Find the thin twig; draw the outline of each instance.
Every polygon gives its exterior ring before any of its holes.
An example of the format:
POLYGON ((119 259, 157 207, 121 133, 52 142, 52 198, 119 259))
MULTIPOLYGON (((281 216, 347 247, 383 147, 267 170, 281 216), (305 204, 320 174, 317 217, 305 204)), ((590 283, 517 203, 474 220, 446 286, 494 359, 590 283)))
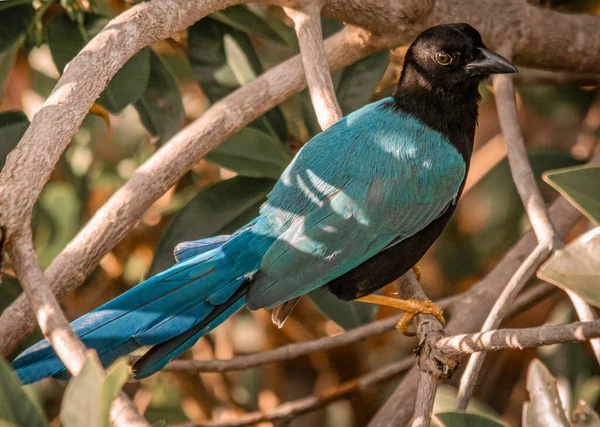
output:
MULTIPOLYGON (((431 315, 419 314, 414 317, 417 328, 417 334, 419 341, 418 359, 420 375, 417 404, 415 408, 413 427, 427 426, 430 424, 438 380, 450 377, 458 365, 456 360, 438 351, 436 344, 445 335, 443 327, 436 317, 431 315)), ((419 284, 412 270, 408 270, 395 284, 401 298, 409 299, 429 300, 419 284)))
MULTIPOLYGON (((269 70, 250 83, 215 104, 204 114, 181 131, 140 167, 134 174, 95 214, 82 230, 52 262, 45 272, 45 276, 59 299, 76 289, 97 265, 104 255, 114 247, 138 221, 143 213, 194 164, 222 141, 294 93, 306 87, 305 77, 301 70, 301 60, 298 55, 269 70)), ((347 26, 344 30, 329 38, 326 43, 328 61, 332 70, 348 65, 382 48, 381 40, 372 37, 362 30, 347 26)), ((32 332, 35 326, 35 319, 31 317, 27 299, 20 297, 0 315, 0 353, 6 355, 14 351, 22 339, 32 332)))
MULTIPOLYGON (((581 342, 600 336, 600 319, 593 322, 578 322, 562 325, 550 325, 528 328, 494 330, 483 333, 467 334, 445 337, 436 342, 436 346, 440 351, 452 357, 482 351, 494 351, 535 347, 567 342, 581 342)), ((272 411, 249 413, 231 420, 214 420, 201 423, 196 425, 208 427, 238 427, 266 421, 273 422, 290 420, 304 413, 318 409, 353 392, 361 391, 367 388, 392 379, 413 365, 415 359, 409 356, 395 363, 369 373, 361 377, 344 383, 315 396, 308 396, 295 401, 284 403, 272 411)), ((421 372, 421 382, 425 382, 424 386, 419 388, 414 425, 429 425, 425 414, 431 414, 437 378, 421 372)), ((188 427, 195 424, 186 423, 175 427, 188 427)))
POLYGON ((515 97, 514 87, 510 75, 498 75, 493 77, 493 83, 500 124, 504 133, 508 159, 514 183, 525 208, 533 229, 540 244, 551 245, 552 250, 563 245, 557 241, 556 233, 551 222, 542 197, 535 180, 527 155, 522 134, 519 125, 515 97))
MULTIPOLYGON (((317 352, 324 352, 362 340, 366 338, 393 330, 401 316, 392 316, 387 318, 373 322, 332 337, 325 337, 314 340, 286 345, 273 350, 236 357, 231 359, 195 360, 176 360, 169 363, 163 370, 177 372, 184 372, 192 374, 206 372, 226 372, 238 370, 242 370, 293 359, 317 352)), ((553 292, 558 290, 555 286, 545 283, 541 283, 520 295, 510 307, 510 312, 506 317, 511 317, 528 309, 553 292)), ((469 297, 471 290, 460 294, 445 298, 436 302, 445 310, 461 307, 461 302, 469 297)))
POLYGON ((569 342, 584 342, 594 338, 600 337, 600 319, 589 322, 577 322, 561 325, 546 325, 537 327, 493 330, 479 333, 458 335, 443 338, 436 344, 441 351, 450 355, 467 354, 478 352, 496 351, 508 349, 521 349, 531 347, 537 347, 569 342))
MULTIPOLYGON (((43 334, 48 340, 60 359, 71 374, 77 375, 83 366, 86 356, 87 349, 70 327, 61 309, 44 276, 32 243, 31 231, 28 226, 13 244, 8 245, 8 252, 17 277, 29 300, 43 334)), ((115 399, 111 407, 111 419, 115 426, 149 426, 148 422, 139 414, 128 397, 121 392, 115 399)))
POLYGON ((287 15, 293 20, 299 43, 303 66, 307 81, 312 103, 321 128, 325 130, 343 117, 335 93, 327 62, 322 34, 321 21, 321 16, 322 1, 311 1, 300 9, 285 8, 287 15))
MULTIPOLYGON (((466 296, 460 299, 452 299, 451 304, 456 308, 452 310, 452 316, 445 329, 447 333, 462 333, 476 330, 482 325, 493 305, 504 288, 498 283, 507 283, 528 255, 535 248, 536 240, 534 233, 530 231, 523 236, 515 246, 506 253, 502 259, 486 277, 474 285, 466 296)), ((413 415, 419 376, 419 371, 417 367, 413 367, 403 378, 392 394, 370 422, 368 427, 386 427, 390 425, 406 425, 413 415)), ((564 198, 560 196, 552 205, 549 210, 552 221, 559 235, 565 235, 576 223, 581 217, 581 213, 564 198)), ((600 162, 600 153, 593 158, 590 162, 600 162)))
MULTIPOLYGON (((537 186, 526 152, 522 134, 519 126, 515 96, 514 87, 510 76, 500 75, 493 77, 493 82, 499 119, 505 138, 508 158, 512 176, 538 241, 538 246, 513 277, 494 305, 483 326, 481 331, 487 331, 499 326, 503 318, 505 307, 510 305, 527 281, 543 261, 556 249, 562 246, 562 241, 556 232, 552 223, 540 192, 537 186)), ((457 410, 465 410, 472 394, 485 357, 485 353, 478 353, 471 357, 461 379, 456 404, 457 410)))
MULTIPOLYGON (((494 305, 481 330, 488 331, 498 327, 504 317, 504 310, 509 307, 508 302, 512 301, 515 296, 535 273, 537 269, 550 253, 550 249, 545 245, 538 245, 516 272, 513 277, 506 286, 494 305)), ((475 385, 477 377, 481 369, 485 353, 477 353, 472 356, 467 365, 461 378, 459 389, 457 396, 456 409, 465 411, 467 406, 475 385)))
POLYGON ((409 356, 401 360, 352 380, 343 383, 337 386, 316 395, 309 396, 293 401, 285 403, 270 411, 249 413, 230 420, 222 420, 208 421, 197 424, 183 424, 171 427, 190 427, 195 425, 203 427, 237 427, 255 424, 265 421, 273 422, 292 419, 304 413, 318 409, 336 400, 338 400, 352 393, 364 390, 393 379, 411 367, 414 362, 414 357, 409 356))

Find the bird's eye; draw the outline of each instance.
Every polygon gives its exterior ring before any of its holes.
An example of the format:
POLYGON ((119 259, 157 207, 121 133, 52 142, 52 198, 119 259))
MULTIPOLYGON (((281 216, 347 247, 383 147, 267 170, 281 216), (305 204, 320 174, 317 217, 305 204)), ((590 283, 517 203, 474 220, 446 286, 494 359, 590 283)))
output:
POLYGON ((440 52, 436 53, 435 59, 437 63, 444 66, 449 65, 452 61, 452 57, 446 53, 444 52, 440 52))

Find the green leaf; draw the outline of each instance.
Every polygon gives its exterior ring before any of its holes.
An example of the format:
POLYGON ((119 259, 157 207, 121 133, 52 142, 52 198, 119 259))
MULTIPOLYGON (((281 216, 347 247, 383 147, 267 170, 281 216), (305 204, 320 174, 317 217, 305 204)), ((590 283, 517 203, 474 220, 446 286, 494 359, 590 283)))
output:
POLYGON ((37 406, 30 399, 24 391, 22 390, 16 375, 2 357, 0 357, 0 425, 7 426, 12 426, 43 427, 49 424, 37 406))
POLYGON ((34 7, 30 4, 18 4, 5 9, 0 8, 0 53, 10 48, 28 29, 34 17, 34 7))
POLYGON ((79 229, 79 224, 81 217, 82 202, 76 189, 71 183, 65 182, 51 182, 45 186, 43 190, 37 205, 43 212, 51 218, 52 229, 46 232, 41 228, 36 229, 34 240, 40 261, 43 267, 47 266, 54 258, 76 234, 79 229))
POLYGON ((93 350, 86 353, 86 360, 82 369, 77 376, 72 379, 68 384, 65 393, 60 413, 61 424, 65 427, 77 427, 81 426, 96 427, 105 427, 102 423, 102 408, 101 404, 102 398, 102 384, 104 380, 104 373, 96 354, 93 350))
POLYGON ((285 40, 264 20, 259 16, 255 14, 242 5, 236 5, 210 15, 213 18, 235 29, 260 38, 273 41, 281 44, 285 44, 285 40))
MULTIPOLYGON (((263 72, 260 61, 248 36, 244 33, 211 18, 204 18, 188 29, 188 54, 193 75, 209 100, 214 103, 240 87, 241 83, 247 82, 251 75, 256 76, 263 72), (225 36, 229 36, 228 41, 228 56, 225 49, 225 36)), ((272 134, 284 142, 287 141, 287 126, 284 116, 279 108, 274 108, 250 125, 272 134)))
POLYGON ((543 175, 543 179, 560 193, 592 221, 600 225, 600 187, 598 184, 600 181, 600 166, 586 165, 548 171, 543 175))
POLYGON ((526 386, 530 396, 530 400, 523 410, 523 427, 569 426, 568 420, 563 408, 557 388, 556 381, 544 364, 539 359, 534 359, 531 363, 529 367, 526 386))
POLYGON ((247 127, 242 129, 221 144, 206 156, 206 159, 228 169, 232 170, 241 175, 250 177, 278 179, 281 174, 291 159, 291 154, 276 140, 262 131, 251 127, 247 127))
POLYGON ((583 400, 580 400, 577 407, 573 413, 574 417, 574 421, 573 426, 578 427, 600 427, 600 418, 596 412, 583 400))
POLYGON ((26 115, 20 111, 9 111, 0 113, 0 171, 4 166, 8 155, 16 146, 22 137, 29 125, 29 121, 26 115))
POLYGON ((436 414, 436 418, 442 422, 443 426, 450 427, 502 427, 505 425, 498 420, 487 416, 462 412, 445 412, 436 414))
POLYGON ((120 358, 109 367, 107 371, 103 382, 101 406, 102 426, 110 426, 110 421, 109 417, 110 413, 110 406, 117 395, 131 375, 131 368, 126 358, 120 358))
POLYGON ((0 1, 0 11, 2 11, 6 9, 13 8, 14 6, 27 4, 30 5, 32 4, 32 0, 2 0, 4 1, 0 1))
POLYGON ((259 179, 243 177, 236 177, 202 189, 173 219, 172 219, 156 249, 155 256, 148 275, 154 275, 168 268, 174 264, 173 250, 176 245, 184 241, 196 240, 217 235, 231 233, 246 224, 257 216, 259 208, 274 185, 275 181, 268 179, 259 179))
MULTIPOLYGON (((128 105, 139 100, 146 91, 150 75, 150 54, 149 49, 145 48, 132 57, 115 75, 96 102, 114 114, 118 114, 128 105)), ((87 44, 76 23, 71 21, 67 15, 61 14, 53 17, 46 25, 46 35, 53 60, 59 71, 63 72, 65 67, 81 50, 87 44)), ((106 23, 105 18, 87 15, 85 27, 87 39, 91 39, 106 23)))
POLYGON ((135 104, 138 113, 143 124, 151 135, 158 138, 157 145, 159 146, 167 141, 180 130, 183 126, 185 114, 180 91, 176 80, 168 69, 154 52, 150 51, 150 74, 148 84, 144 94, 135 104))
POLYGON ((348 330, 367 324, 375 320, 378 310, 378 305, 351 301, 344 301, 338 298, 334 295, 321 289, 318 289, 307 294, 323 315, 332 320, 342 328, 348 330))
POLYGON ((110 427, 109 413, 112 402, 130 375, 131 371, 125 359, 120 359, 111 366, 106 374, 104 371, 95 352, 90 350, 86 354, 86 360, 80 373, 69 382, 66 389, 60 414, 62 425, 66 427, 77 427, 81 426, 98 427, 110 427))
POLYGON ((344 115, 346 115, 358 109, 371 102, 374 93, 389 63, 389 51, 385 50, 374 54, 355 63, 343 69, 336 92, 340 106, 344 115))
POLYGON ((563 289, 572 290, 589 303, 600 307, 600 289, 598 285, 600 281, 600 247, 600 227, 596 227, 575 240, 562 249, 554 253, 540 268, 537 274, 540 279, 547 281, 563 289))
POLYGON ((256 78, 256 74, 253 69, 253 68, 244 51, 234 38, 227 33, 224 37, 224 48, 227 61, 239 85, 243 86, 251 82, 256 78))

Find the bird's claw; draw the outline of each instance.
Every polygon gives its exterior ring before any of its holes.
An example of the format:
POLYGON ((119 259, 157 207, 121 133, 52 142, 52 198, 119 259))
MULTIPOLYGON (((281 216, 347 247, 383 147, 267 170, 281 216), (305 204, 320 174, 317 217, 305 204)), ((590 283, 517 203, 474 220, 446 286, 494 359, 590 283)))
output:
POLYGON ((406 336, 413 336, 416 334, 408 331, 410 322, 416 314, 429 314, 435 316, 442 325, 443 327, 445 324, 445 320, 443 316, 443 311, 441 306, 429 300, 425 300, 427 301, 413 299, 403 300, 406 304, 403 314, 395 327, 397 330, 406 336))

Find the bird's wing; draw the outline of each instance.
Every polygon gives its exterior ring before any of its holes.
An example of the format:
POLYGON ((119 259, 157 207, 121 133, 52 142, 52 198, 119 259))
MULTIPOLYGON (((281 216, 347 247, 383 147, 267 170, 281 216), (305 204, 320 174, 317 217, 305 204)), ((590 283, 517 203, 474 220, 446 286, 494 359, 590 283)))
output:
POLYGON ((247 294, 247 302, 250 308, 271 308, 319 287, 350 270, 387 247, 415 234, 441 215, 456 198, 466 170, 464 162, 456 150, 436 132, 426 129, 414 119, 403 117, 401 121, 396 111, 392 117, 381 117, 380 111, 376 110, 362 120, 349 121, 331 132, 327 131, 311 146, 308 155, 297 157, 276 187, 262 213, 263 223, 259 220, 253 231, 274 235, 274 241, 263 257, 260 269, 255 276, 247 294), (343 152, 336 149, 345 141, 352 141, 343 152), (333 137, 338 141, 337 146, 324 139, 333 137), (313 201, 308 208, 304 199, 313 201))

